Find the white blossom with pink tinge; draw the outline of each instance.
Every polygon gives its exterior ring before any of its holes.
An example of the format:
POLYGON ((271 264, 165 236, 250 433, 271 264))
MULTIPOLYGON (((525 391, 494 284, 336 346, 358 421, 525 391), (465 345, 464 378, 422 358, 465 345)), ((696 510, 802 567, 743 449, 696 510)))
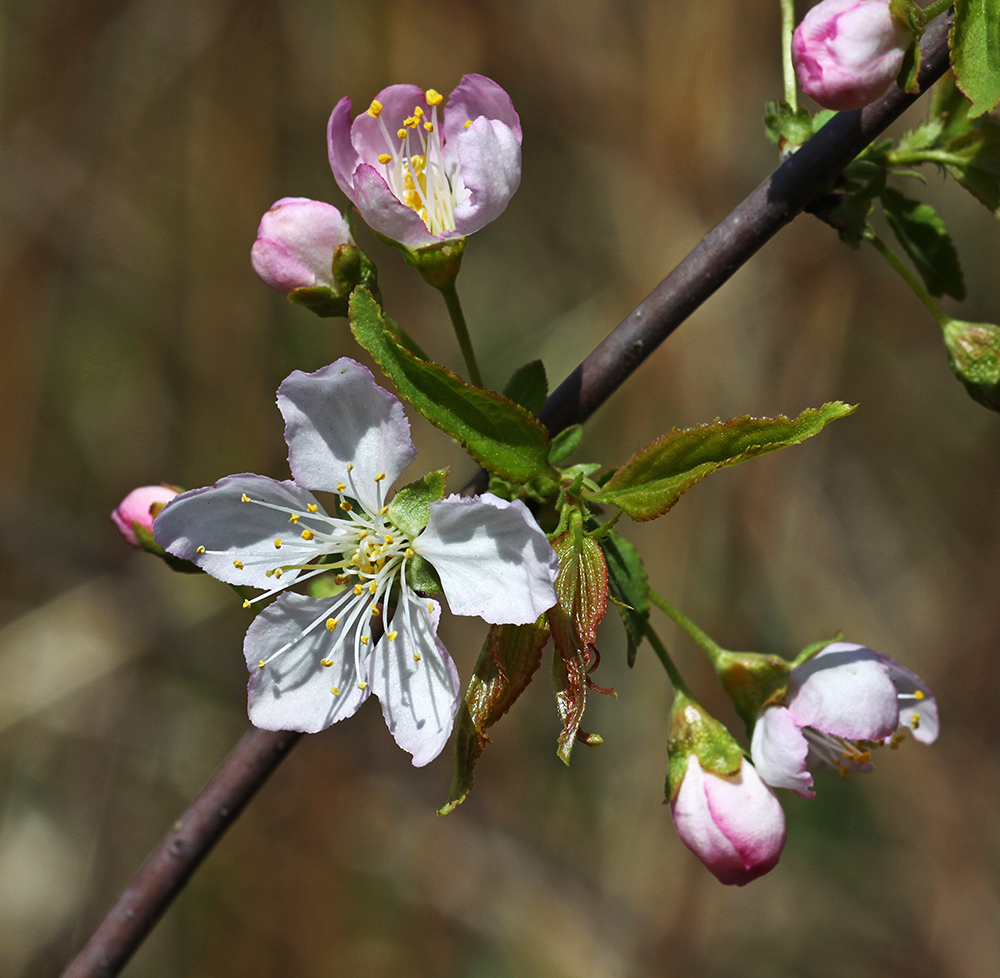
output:
POLYGON ((760 775, 770 786, 788 788, 805 798, 814 797, 812 767, 838 768, 844 776, 851 770, 871 770, 871 752, 882 745, 898 746, 906 729, 920 742, 932 743, 938 735, 938 712, 935 698, 920 677, 888 657, 869 648, 851 643, 835 642, 791 672, 784 704, 766 707, 757 719, 752 736, 751 755, 760 775))
POLYGON ((351 101, 345 97, 335 107, 328 125, 329 162, 338 185, 373 230, 413 251, 472 234, 500 215, 519 185, 521 173, 521 126, 508 94, 496 83, 482 75, 468 74, 446 100, 433 89, 425 91, 413 85, 393 85, 380 92, 365 112, 351 120, 351 101))
POLYGON ((245 606, 278 595, 250 626, 243 645, 249 672, 249 715, 258 728, 316 732, 354 714, 372 692, 379 699, 386 722, 397 743, 413 755, 414 766, 426 765, 440 753, 450 734, 459 702, 459 678, 453 662, 437 637, 440 603, 413 590, 407 578, 408 565, 420 556, 436 569, 451 611, 497 623, 528 624, 555 603, 556 557, 544 533, 521 501, 506 501, 487 493, 470 499, 454 496, 429 503, 429 519, 418 533, 394 524, 385 492, 416 456, 401 402, 376 384, 369 370, 346 357, 311 374, 295 371, 282 382, 276 399, 285 421, 292 481, 279 482, 254 474, 231 475, 212 486, 181 494, 159 514, 153 531, 161 546, 225 582, 265 589, 245 606), (336 594, 316 599, 285 590, 322 574, 335 575, 336 594), (329 515, 310 489, 335 494, 337 508, 329 515))
POLYGON ((152 532, 153 522, 159 511, 179 493, 177 489, 161 485, 153 485, 140 487, 131 491, 111 514, 110 518, 130 545, 137 547, 142 546, 136 536, 134 523, 147 531, 152 532))

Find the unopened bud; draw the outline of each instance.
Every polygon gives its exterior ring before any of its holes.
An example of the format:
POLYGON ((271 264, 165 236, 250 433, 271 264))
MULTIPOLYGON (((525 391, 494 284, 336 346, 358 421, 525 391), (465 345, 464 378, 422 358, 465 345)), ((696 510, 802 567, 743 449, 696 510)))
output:
POLYGON ((128 494, 113 512, 110 517, 128 543, 135 547, 143 547, 140 537, 144 536, 151 537, 153 521, 163 507, 178 494, 180 490, 166 485, 155 485, 137 488, 128 494))
POLYGON ((1000 327, 990 323, 973 323, 950 319, 943 327, 943 335, 948 354, 949 364, 956 377, 962 382, 970 396, 985 407, 1000 412, 1000 327))
POLYGON ((914 39, 913 32, 892 12, 890 0, 824 0, 808 12, 794 33, 792 51, 796 74, 803 91, 823 107, 838 110, 859 109, 881 96, 900 73, 904 56, 914 39))

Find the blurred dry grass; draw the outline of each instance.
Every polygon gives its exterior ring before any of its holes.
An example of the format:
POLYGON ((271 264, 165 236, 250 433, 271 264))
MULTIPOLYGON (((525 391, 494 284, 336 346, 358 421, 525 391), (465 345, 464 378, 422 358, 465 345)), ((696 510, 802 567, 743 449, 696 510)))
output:
MULTIPOLYGON (((0 7, 0 283, 0 623, 0 974, 54 975, 245 726, 240 637, 246 621, 221 584, 176 576, 120 545, 106 515, 133 485, 164 480, 194 487, 233 471, 286 471, 273 390, 286 372, 357 354, 339 321, 316 321, 258 284, 246 259, 260 213, 283 194, 340 200, 325 161, 325 117, 342 93, 363 105, 382 85, 406 79, 447 92, 466 70, 487 73, 510 89, 525 129, 524 183, 506 215, 472 241, 460 285, 488 377, 498 385, 515 365, 540 354, 557 382, 774 164, 759 121, 764 100, 779 94, 776 3, 692 4, 650 0, 359 0, 350 4, 309 0, 6 0, 0 7)), ((670 426, 736 414, 790 412, 832 397, 861 403, 861 411, 808 445, 714 477, 658 523, 631 528, 655 582, 729 647, 787 651, 839 628, 921 670, 938 691, 944 724, 940 743, 884 757, 875 776, 823 780, 815 802, 786 799, 791 836, 779 869, 745 890, 721 889, 675 839, 662 800, 668 691, 648 653, 628 672, 617 625, 605 628, 601 676, 622 698, 595 703, 586 725, 606 736, 601 749, 578 748, 569 771, 554 758, 555 718, 543 675, 497 730, 470 800, 448 819, 434 817, 450 777, 448 757, 416 772, 390 741, 375 707, 299 747, 213 855, 128 969, 130 976, 626 976, 970 976, 1000 970, 998 495, 1000 421, 973 404, 951 378, 930 320, 872 255, 848 253, 820 223, 800 218, 656 354, 587 428, 585 454, 613 463, 670 426)), ((971 296, 962 318, 1000 320, 997 223, 932 177, 966 262, 971 296)), ((458 362, 440 302, 386 249, 370 241, 393 313, 441 360, 458 362)), ((470 468, 438 433, 415 424, 424 469, 451 462, 457 487, 470 468)), ((483 634, 472 623, 448 620, 444 638, 467 676, 483 634)), ((733 718, 696 654, 663 625, 709 706, 733 718)))

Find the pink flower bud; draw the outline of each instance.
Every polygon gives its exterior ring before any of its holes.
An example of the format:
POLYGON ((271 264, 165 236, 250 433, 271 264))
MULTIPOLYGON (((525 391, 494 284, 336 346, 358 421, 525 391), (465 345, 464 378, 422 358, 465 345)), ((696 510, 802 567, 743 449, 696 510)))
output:
POLYGON ((891 14, 889 0, 824 0, 808 12, 794 33, 792 48, 793 61, 799 82, 804 92, 825 108, 840 110, 859 109, 881 96, 899 74, 904 54, 914 39, 907 27, 891 14))
POLYGON ((176 489, 161 485, 140 487, 130 492, 113 512, 110 517, 130 545, 138 547, 142 545, 137 538, 133 524, 137 524, 142 528, 151 533, 154 519, 161 509, 179 493, 176 489))
POLYGON ((287 197, 278 200, 262 218, 251 253, 254 270, 266 284, 286 295, 296 289, 320 286, 335 287, 332 264, 338 246, 352 243, 348 225, 338 209, 329 204, 304 198, 287 197))
POLYGON ((771 790, 763 783, 753 766, 744 759, 737 774, 729 776, 718 775, 704 769, 695 753, 687 756, 684 778, 671 804, 674 823, 680 838, 723 884, 744 885, 771 870, 779 860, 786 838, 785 818, 780 804, 771 790))

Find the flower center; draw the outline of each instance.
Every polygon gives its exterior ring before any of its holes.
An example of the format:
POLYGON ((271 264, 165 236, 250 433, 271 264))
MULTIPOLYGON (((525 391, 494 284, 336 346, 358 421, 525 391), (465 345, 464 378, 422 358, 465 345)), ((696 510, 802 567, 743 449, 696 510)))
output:
POLYGON ((443 101, 443 95, 430 88, 425 94, 426 109, 420 105, 415 106, 412 114, 405 119, 393 139, 381 117, 382 104, 373 100, 367 114, 379 120, 387 151, 379 155, 378 160, 385 168, 384 175, 391 190, 398 199, 418 214, 429 231, 435 235, 455 231, 456 192, 451 177, 446 168, 443 152, 443 145, 438 125, 437 108, 443 101))
POLYGON ((854 741, 816 730, 810 727, 805 727, 801 730, 809 745, 810 752, 818 762, 828 767, 838 769, 842 777, 846 777, 851 770, 864 769, 870 764, 871 750, 882 744, 868 741, 854 741))

